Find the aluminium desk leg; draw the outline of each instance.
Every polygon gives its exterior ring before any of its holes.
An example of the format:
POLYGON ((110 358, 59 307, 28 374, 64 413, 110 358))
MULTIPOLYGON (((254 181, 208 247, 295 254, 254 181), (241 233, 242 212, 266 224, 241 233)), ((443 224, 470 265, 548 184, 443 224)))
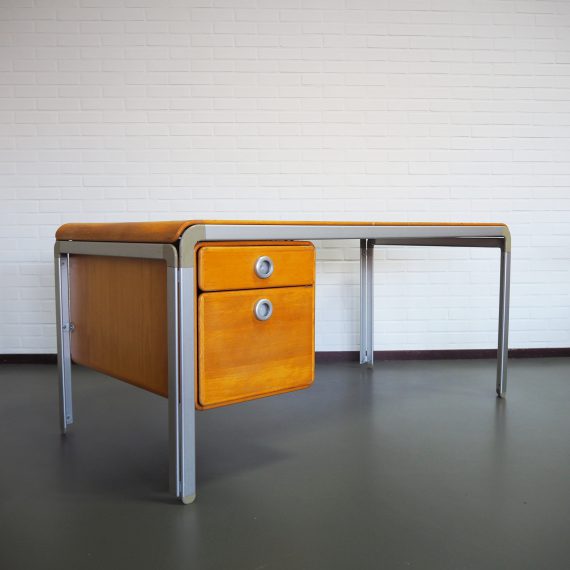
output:
POLYGON ((69 296, 69 255, 58 253, 57 244, 54 259, 55 275, 56 312, 57 334, 57 353, 59 388, 59 411, 61 432, 65 434, 69 425, 73 423, 71 371, 70 335, 72 326, 70 321, 69 296))
POLYGON ((373 304, 373 262, 374 240, 366 239, 361 239, 360 242, 360 363, 373 367, 373 352, 374 348, 373 321, 374 317, 373 304))
POLYGON ((496 389, 498 397, 502 397, 506 396, 507 380, 508 342, 509 315, 510 293, 510 283, 511 253, 501 248, 500 290, 499 319, 498 342, 497 373, 497 378, 496 389))
MULTIPOLYGON (((168 314, 176 313, 176 317, 171 317, 169 327, 169 356, 173 372, 169 376, 170 456, 171 490, 185 504, 194 502, 196 495, 195 444, 195 370, 194 325, 194 281, 193 268, 169 268, 169 300, 173 295, 177 300, 177 306, 172 307, 168 314), (176 275, 180 283, 176 287, 176 275)), ((176 305, 176 300, 169 303, 176 305)))
POLYGON ((180 448, 179 425, 179 307, 179 271, 177 267, 167 267, 167 327, 168 349, 168 403, 169 445, 169 484, 170 492, 176 497, 180 497, 180 448))

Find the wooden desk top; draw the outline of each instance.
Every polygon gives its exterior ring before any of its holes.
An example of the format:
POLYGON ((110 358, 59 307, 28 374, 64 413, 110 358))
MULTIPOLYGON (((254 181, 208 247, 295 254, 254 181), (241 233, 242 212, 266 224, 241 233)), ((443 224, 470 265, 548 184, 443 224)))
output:
POLYGON ((194 225, 203 224, 228 225, 277 225, 346 226, 468 226, 472 227, 493 226, 507 226, 503 223, 448 223, 420 222, 373 222, 309 221, 290 221, 274 220, 270 221, 252 220, 187 220, 184 221, 128 222, 120 223, 68 223, 59 227, 56 233, 56 239, 64 241, 131 242, 146 243, 176 243, 180 238, 186 229, 194 225))

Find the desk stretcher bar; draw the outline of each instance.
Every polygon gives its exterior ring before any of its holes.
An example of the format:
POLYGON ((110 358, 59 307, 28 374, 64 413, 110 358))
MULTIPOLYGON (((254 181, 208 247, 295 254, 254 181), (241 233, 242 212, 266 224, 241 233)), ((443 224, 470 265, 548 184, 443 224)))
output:
POLYGON ((360 239, 360 363, 367 366, 373 366, 373 254, 375 245, 443 246, 448 247, 490 247, 500 249, 500 278, 496 391, 499 398, 506 395, 507 368, 511 239, 508 227, 503 224, 487 224, 347 222, 219 221, 192 220, 187 221, 86 224, 65 224, 56 233, 55 261, 60 419, 61 429, 64 434, 73 420, 71 381, 71 337, 73 325, 70 315, 70 255, 163 260, 166 265, 166 293, 168 371, 170 492, 184 503, 192 503, 196 495, 195 462, 196 356, 195 317, 197 295, 195 262, 197 245, 203 242, 230 242, 292 240, 327 240, 360 239))

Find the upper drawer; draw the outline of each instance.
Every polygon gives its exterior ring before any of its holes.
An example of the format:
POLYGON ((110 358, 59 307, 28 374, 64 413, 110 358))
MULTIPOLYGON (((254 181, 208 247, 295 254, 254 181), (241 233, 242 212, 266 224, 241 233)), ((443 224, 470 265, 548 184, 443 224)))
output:
POLYGON ((303 285, 313 285, 315 280, 315 249, 311 242, 272 242, 268 244, 234 245, 230 242, 218 243, 214 242, 201 246, 197 253, 198 287, 203 291, 232 290, 303 285))

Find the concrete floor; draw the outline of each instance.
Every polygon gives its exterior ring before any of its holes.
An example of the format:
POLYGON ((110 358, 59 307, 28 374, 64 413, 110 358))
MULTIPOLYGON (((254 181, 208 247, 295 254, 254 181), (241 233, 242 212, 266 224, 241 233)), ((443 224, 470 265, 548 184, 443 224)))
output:
POLYGON ((538 569, 570 568, 570 359, 512 360, 507 402, 495 399, 493 361, 378 362, 373 374, 352 363, 318 365, 316 382, 312 389, 198 414, 198 500, 185 508, 167 495, 167 400, 81 368, 74 370, 76 422, 65 439, 58 434, 55 366, 0 365, 0 569, 60 569, 257 570, 380 569, 538 569))

